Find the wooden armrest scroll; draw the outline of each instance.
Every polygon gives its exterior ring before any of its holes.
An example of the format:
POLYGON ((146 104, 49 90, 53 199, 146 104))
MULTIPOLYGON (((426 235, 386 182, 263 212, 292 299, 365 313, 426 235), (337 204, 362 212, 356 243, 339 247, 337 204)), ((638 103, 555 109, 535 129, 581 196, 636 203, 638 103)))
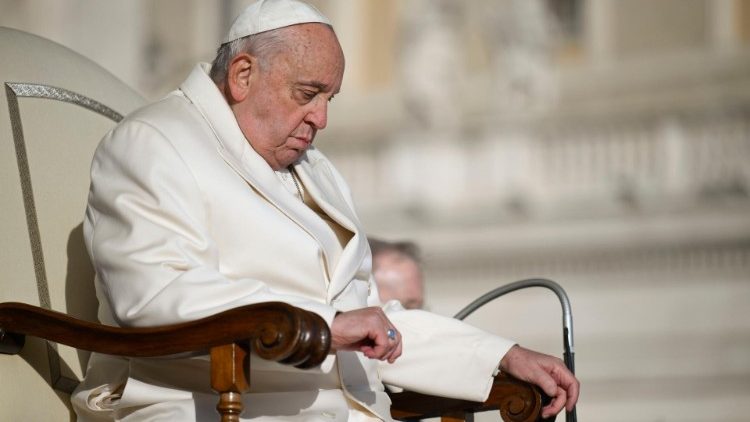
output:
POLYGON ((193 351, 211 351, 211 386, 221 395, 218 409, 223 421, 238 421, 242 408, 241 394, 249 390, 249 360, 250 350, 265 359, 272 360, 302 368, 309 368, 321 364, 330 350, 330 331, 325 321, 318 315, 281 302, 260 303, 231 309, 199 320, 166 326, 137 328, 120 328, 78 320, 65 314, 21 303, 0 303, 0 353, 17 354, 22 350, 25 334, 77 348, 107 354, 134 357, 153 357, 193 351))
POLYGON ((0 329, 4 332, 0 345, 0 352, 13 354, 19 352, 23 335, 31 335, 80 349, 115 355, 134 357, 152 357, 192 351, 207 350, 214 346, 247 340, 260 357, 304 368, 319 365, 326 357, 330 344, 330 335, 327 325, 319 316, 284 303, 272 302, 243 306, 195 321, 165 326, 137 328, 124 328, 108 326, 75 319, 65 314, 21 303, 0 303, 0 329))
POLYGON ((484 402, 476 402, 432 396, 408 391, 400 393, 389 393, 392 403, 391 413, 394 418, 400 420, 420 419, 443 416, 443 420, 464 420, 463 416, 471 413, 495 410, 499 410, 503 421, 508 422, 525 422, 554 421, 554 418, 548 419, 541 419, 541 409, 550 400, 537 387, 504 374, 500 374, 495 379, 488 399, 484 402))

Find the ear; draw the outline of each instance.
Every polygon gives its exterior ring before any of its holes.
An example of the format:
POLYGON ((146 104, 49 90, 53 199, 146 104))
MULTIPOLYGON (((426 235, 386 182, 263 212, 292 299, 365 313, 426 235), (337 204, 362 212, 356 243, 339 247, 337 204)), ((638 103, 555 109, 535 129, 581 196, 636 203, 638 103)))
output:
POLYGON ((246 53, 242 53, 234 57, 230 63, 228 69, 226 83, 226 93, 229 97, 228 100, 232 103, 241 102, 245 100, 249 94, 251 83, 255 76, 258 70, 256 58, 246 53))

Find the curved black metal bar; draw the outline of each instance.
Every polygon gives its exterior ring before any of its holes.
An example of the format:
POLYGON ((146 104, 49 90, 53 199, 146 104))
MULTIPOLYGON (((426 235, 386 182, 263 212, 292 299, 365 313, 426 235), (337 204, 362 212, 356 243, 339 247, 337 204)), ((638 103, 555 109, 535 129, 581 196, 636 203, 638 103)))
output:
MULTIPOLYGON (((561 304, 562 309, 563 337, 563 345, 564 349, 563 354, 565 364, 572 373, 575 373, 573 329, 573 325, 572 310, 569 299, 564 289, 557 283, 549 279, 537 278, 531 278, 518 281, 504 285, 494 289, 475 300, 458 312, 454 317, 460 320, 462 320, 485 304, 499 297, 517 290, 533 287, 542 287, 553 291, 557 296, 561 304)), ((576 422, 577 419, 575 407, 571 412, 566 412, 566 422, 576 422)))

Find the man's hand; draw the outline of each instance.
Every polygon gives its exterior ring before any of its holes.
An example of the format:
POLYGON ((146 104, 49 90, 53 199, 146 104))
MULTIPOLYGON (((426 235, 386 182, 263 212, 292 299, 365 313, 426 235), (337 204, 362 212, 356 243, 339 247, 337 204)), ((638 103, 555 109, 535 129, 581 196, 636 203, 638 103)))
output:
POLYGON ((506 354, 500 362, 500 369, 505 372, 521 380, 529 382, 538 386, 549 396, 553 398, 552 402, 542 409, 542 417, 547 418, 560 412, 564 405, 568 411, 572 411, 578 399, 580 383, 564 364, 562 360, 551 356, 535 352, 515 345, 506 354))
POLYGON ((380 307, 368 307, 338 314, 334 319, 331 328, 333 350, 352 350, 359 351, 369 358, 383 360, 393 363, 401 354, 402 350, 401 336, 380 307), (394 335, 391 339, 387 334, 390 329, 394 335))

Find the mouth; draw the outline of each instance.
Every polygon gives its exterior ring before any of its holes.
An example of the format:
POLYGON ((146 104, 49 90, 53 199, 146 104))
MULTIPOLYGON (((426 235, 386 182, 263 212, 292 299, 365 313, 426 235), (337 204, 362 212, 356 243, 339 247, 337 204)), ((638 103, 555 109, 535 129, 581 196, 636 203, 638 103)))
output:
POLYGON ((312 143, 312 138, 294 136, 293 138, 301 143, 303 148, 305 149, 309 147, 312 143))

